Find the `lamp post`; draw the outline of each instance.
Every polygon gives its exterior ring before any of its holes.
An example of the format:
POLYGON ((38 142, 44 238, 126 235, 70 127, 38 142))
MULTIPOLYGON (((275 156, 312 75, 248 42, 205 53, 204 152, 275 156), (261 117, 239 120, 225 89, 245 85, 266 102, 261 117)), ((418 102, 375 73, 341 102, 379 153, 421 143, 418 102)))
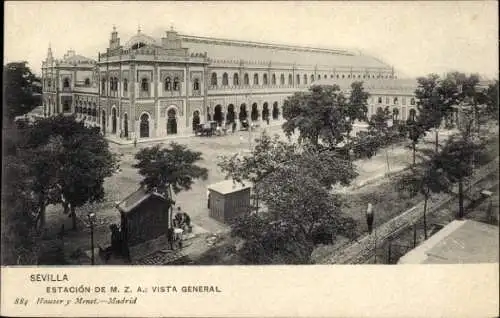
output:
POLYGON ((91 234, 91 264, 93 265, 95 264, 94 245, 94 224, 96 220, 96 214, 92 212, 93 213, 89 213, 88 216, 89 223, 91 234))

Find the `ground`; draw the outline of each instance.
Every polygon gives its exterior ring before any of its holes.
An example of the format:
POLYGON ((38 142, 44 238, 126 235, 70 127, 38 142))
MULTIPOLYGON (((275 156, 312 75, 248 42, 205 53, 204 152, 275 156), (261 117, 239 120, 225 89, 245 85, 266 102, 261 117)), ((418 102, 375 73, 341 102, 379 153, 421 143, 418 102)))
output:
MULTIPOLYGON (((131 145, 122 145, 110 144, 112 151, 118 153, 121 157, 119 172, 106 180, 105 185, 106 198, 103 203, 86 206, 77 210, 80 222, 78 231, 70 231, 71 219, 62 214, 60 206, 49 208, 47 212, 47 223, 49 227, 49 237, 53 238, 64 223, 66 233, 64 240, 66 253, 81 261, 77 256, 90 249, 90 235, 86 220, 88 213, 94 211, 97 215, 97 224, 94 231, 95 246, 105 246, 110 244, 109 224, 119 222, 119 214, 114 205, 138 188, 141 178, 136 169, 131 166, 135 163, 134 155, 141 148, 153 145, 140 143, 135 147, 131 145)), ((175 198, 176 204, 191 216, 198 239, 192 239, 185 243, 183 254, 194 255, 202 255, 209 247, 205 239, 213 233, 222 234, 228 230, 227 226, 216 221, 208 216, 206 192, 208 185, 224 180, 224 176, 217 167, 218 155, 229 155, 249 149, 250 134, 246 130, 225 136, 178 138, 155 143, 167 144, 173 141, 186 145, 191 149, 202 152, 203 160, 198 163, 209 171, 207 180, 196 180, 191 190, 179 193, 175 198)), ((355 164, 359 175, 348 188, 339 188, 335 190, 342 193, 348 203, 344 210, 360 222, 359 233, 367 231, 364 221, 366 204, 371 201, 379 212, 376 222, 383 222, 406 209, 419 199, 407 200, 399 200, 399 196, 394 190, 390 177, 385 177, 387 172, 395 172, 408 166, 412 159, 411 152, 402 144, 381 151, 371 159, 358 160, 355 164), (386 154, 389 158, 389 168, 387 164, 386 154)), ((279 126, 261 128, 272 134, 276 133, 285 138, 279 126)), ((259 137, 260 131, 251 133, 254 138, 259 137)), ((443 141, 449 132, 443 132, 441 137, 443 141)), ((428 138, 433 140, 433 134, 428 138)))

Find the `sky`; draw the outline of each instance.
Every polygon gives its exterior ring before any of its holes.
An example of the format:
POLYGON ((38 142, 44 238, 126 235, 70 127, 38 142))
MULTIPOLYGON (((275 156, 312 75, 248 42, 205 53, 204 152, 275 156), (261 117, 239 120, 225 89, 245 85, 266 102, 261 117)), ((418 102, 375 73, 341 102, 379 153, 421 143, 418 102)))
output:
POLYGON ((468 73, 479 73, 490 78, 498 78, 498 5, 496 1, 467 1, 383 2, 374 1, 358 2, 179 2, 101 2, 96 1, 50 2, 5 2, 4 54, 5 62, 24 60, 28 62, 33 71, 39 73, 50 42, 55 58, 61 58, 70 48, 87 57, 97 58, 97 52, 105 52, 114 24, 123 44, 141 28, 142 33, 160 38, 172 25, 180 34, 318 47, 353 49, 374 56, 391 65, 403 76, 414 77, 433 73, 442 74, 446 72, 456 70, 468 73))

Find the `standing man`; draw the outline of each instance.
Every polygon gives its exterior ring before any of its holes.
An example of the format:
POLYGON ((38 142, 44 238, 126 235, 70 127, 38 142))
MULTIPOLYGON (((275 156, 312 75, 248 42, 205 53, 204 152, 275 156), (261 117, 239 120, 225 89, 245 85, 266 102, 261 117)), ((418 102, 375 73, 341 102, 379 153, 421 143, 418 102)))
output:
POLYGON ((373 208, 371 203, 369 203, 368 206, 366 213, 366 216, 368 228, 369 234, 371 234, 373 229, 373 223, 374 219, 373 208))
POLYGON ((207 188, 207 208, 210 209, 210 192, 207 188))
POLYGON ((138 147, 137 146, 137 137, 134 137, 134 148, 138 147))

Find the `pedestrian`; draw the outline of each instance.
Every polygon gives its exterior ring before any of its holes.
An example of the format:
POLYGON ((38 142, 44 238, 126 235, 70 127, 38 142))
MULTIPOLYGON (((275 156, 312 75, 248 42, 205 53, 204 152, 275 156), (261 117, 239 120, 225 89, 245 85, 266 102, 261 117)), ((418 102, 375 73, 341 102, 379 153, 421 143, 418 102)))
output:
POLYGON ((207 208, 210 209, 210 192, 211 191, 207 190, 207 208))
POLYGON ((138 147, 137 146, 137 137, 134 137, 134 148, 138 147))
POLYGON ((369 234, 371 234, 373 229, 373 223, 374 219, 373 208, 371 203, 369 203, 368 206, 366 213, 367 224, 368 228, 369 234))
POLYGON ((234 134, 236 130, 236 125, 237 127, 236 122, 233 122, 232 125, 232 134, 234 134))

